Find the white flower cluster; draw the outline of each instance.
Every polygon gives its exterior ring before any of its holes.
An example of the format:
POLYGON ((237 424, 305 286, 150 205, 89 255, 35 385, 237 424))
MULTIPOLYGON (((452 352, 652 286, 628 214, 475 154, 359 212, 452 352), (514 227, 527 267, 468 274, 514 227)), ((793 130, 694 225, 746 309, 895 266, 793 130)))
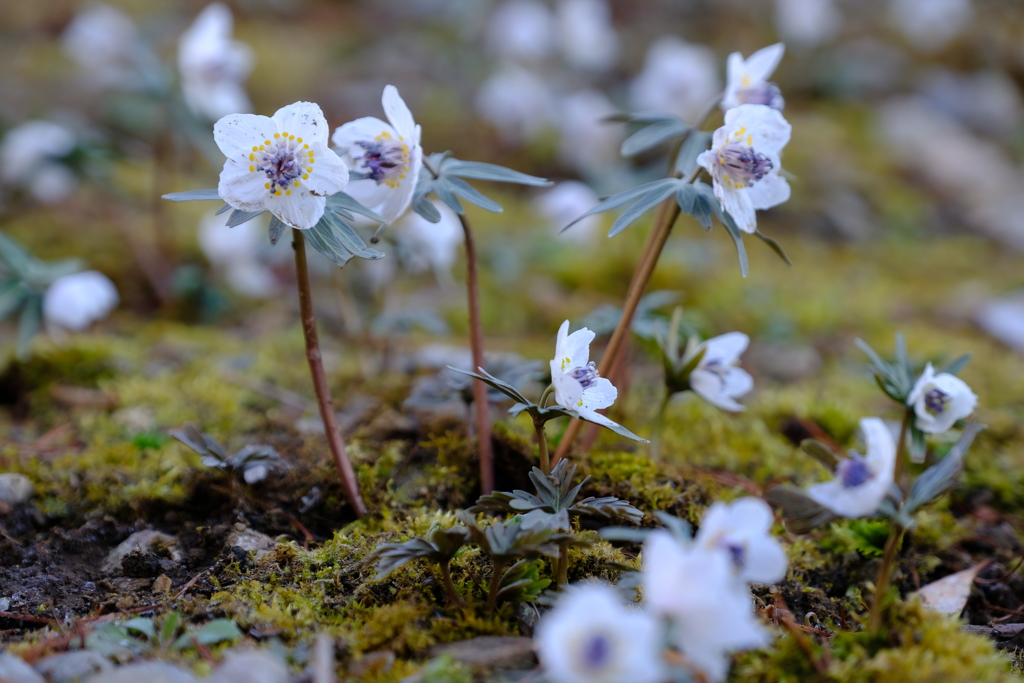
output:
POLYGON ((775 517, 768 505, 758 498, 742 498, 730 504, 716 503, 707 510, 695 539, 686 543, 664 529, 653 531, 645 541, 642 554, 643 608, 624 604, 616 588, 595 582, 569 588, 553 610, 541 619, 535 638, 541 662, 551 683, 656 683, 668 679, 672 668, 682 665, 707 681, 723 681, 728 673, 731 653, 766 646, 773 635, 756 616, 747 583, 771 584, 785 578, 788 563, 785 551, 770 532, 775 517))

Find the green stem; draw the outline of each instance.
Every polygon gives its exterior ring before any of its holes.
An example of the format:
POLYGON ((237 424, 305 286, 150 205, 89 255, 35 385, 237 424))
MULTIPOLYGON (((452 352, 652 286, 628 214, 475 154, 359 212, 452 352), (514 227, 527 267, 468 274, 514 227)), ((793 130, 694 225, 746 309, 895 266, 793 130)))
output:
POLYGON ((895 560, 905 532, 905 528, 897 523, 891 532, 885 547, 882 561, 876 581, 876 585, 871 610, 869 631, 875 632, 881 629, 884 598, 890 584, 895 567, 895 560))
POLYGON ((568 546, 562 545, 559 550, 559 556, 556 563, 556 581, 558 586, 564 586, 568 584, 568 546))
POLYGON ((554 392, 553 384, 547 387, 541 396, 538 406, 542 408, 545 407, 545 404, 550 395, 554 392))
POLYGON ((544 422, 535 419, 534 424, 537 437, 541 470, 545 475, 550 474, 551 467, 548 446, 544 429, 544 422))
POLYGON ((501 578, 504 573, 506 566, 505 562, 494 561, 493 568, 493 572, 490 584, 486 607, 489 612, 494 613, 497 608, 498 594, 501 578))
POLYGON ((906 464, 906 448, 907 434, 913 413, 913 409, 908 407, 905 411, 901 426, 894 467, 894 481, 899 487, 901 477, 906 464))
POLYGON ((445 591, 450 602, 459 607, 465 607, 465 602, 458 593, 451 578, 450 565, 449 561, 440 562, 440 567, 442 575, 445 591))
POLYGON ((659 409, 655 416, 652 426, 651 441, 649 452, 652 460, 657 462, 660 458, 660 452, 663 438, 664 424, 664 420, 672 395, 673 394, 666 388, 666 394, 660 405, 659 409))

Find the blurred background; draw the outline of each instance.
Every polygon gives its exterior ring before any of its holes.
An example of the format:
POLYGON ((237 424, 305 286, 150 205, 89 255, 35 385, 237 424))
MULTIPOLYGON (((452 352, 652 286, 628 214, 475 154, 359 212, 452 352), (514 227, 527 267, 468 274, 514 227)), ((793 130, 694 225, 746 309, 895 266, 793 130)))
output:
MULTIPOLYGON (((77 258, 114 281, 120 304, 100 329, 129 337, 150 320, 220 326, 247 340, 297 324, 290 247, 268 245, 265 217, 228 231, 210 203, 172 204, 159 199, 163 193, 215 186, 223 158, 212 142, 212 122, 233 110, 266 114, 300 99, 320 103, 332 128, 360 116, 379 116, 382 86, 396 84, 423 129, 424 150, 503 165, 557 181, 553 188, 481 187, 506 208, 500 215, 469 208, 483 257, 483 312, 488 348, 544 358, 561 319, 579 324, 600 305, 620 305, 649 224, 649 215, 612 240, 604 236, 615 212, 557 231, 608 194, 666 175, 666 148, 657 148, 626 160, 618 153, 629 127, 603 120, 618 111, 665 112, 690 120, 724 85, 726 57, 783 41, 787 51, 775 74, 794 133, 783 160, 794 190, 790 202, 759 215, 760 229, 782 242, 795 264, 789 268, 757 240, 748 240, 751 276, 741 278, 732 244, 719 225, 708 235, 689 217, 680 218, 651 288, 676 292, 691 325, 708 336, 737 328, 756 338, 750 365, 783 383, 811 375, 827 360, 849 353, 856 335, 887 343, 898 327, 925 350, 1024 351, 1024 136, 1024 5, 1006 0, 472 0, 237 0, 212 7, 202 1, 4 2, 0 25, 5 64, 0 73, 0 229, 42 260, 77 258)), ((367 374, 382 363, 373 340, 388 339, 388 348, 439 341, 466 344, 461 233, 449 220, 436 227, 411 216, 384 232, 382 262, 354 262, 339 270, 315 254, 318 315, 336 350, 353 350, 367 374)), ((13 350, 18 324, 13 319, 0 336, 13 350)), ((722 123, 717 110, 704 127, 710 131, 722 123)))

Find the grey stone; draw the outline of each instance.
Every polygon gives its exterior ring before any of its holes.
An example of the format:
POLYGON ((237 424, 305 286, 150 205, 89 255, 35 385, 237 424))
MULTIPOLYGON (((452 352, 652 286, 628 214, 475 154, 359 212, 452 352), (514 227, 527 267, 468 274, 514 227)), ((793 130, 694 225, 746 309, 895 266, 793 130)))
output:
POLYGON ((172 560, 179 563, 184 557, 176 546, 174 537, 152 529, 148 529, 134 533, 109 553, 102 567, 106 571, 117 571, 121 569, 121 561, 128 555, 135 552, 150 553, 155 545, 161 545, 169 548, 172 560))
POLYGON ((208 679, 203 679, 202 683, 289 683, 289 673, 284 663, 278 658, 268 653, 260 651, 230 652, 223 662, 208 679))
POLYGON ((124 666, 108 672, 99 673, 88 678, 82 683, 199 683, 197 679, 189 672, 174 665, 162 662, 142 662, 124 666))
POLYGON ((15 683, 45 683, 44 678, 28 664, 19 658, 7 653, 0 653, 0 678, 15 683))
POLYGON ((458 661, 471 667, 492 670, 502 669, 509 670, 519 670, 533 668, 536 663, 532 638, 521 637, 484 636, 471 639, 432 647, 429 651, 429 656, 436 657, 448 654, 458 661))
POLYGON ((45 658, 38 663, 35 668, 40 673, 51 683, 77 683, 91 677, 96 678, 95 674, 104 674, 113 669, 112 664, 103 656, 95 652, 87 650, 81 650, 62 653, 45 658))
POLYGON ((30 479, 25 475, 14 473, 4 473, 0 475, 0 501, 12 507, 20 505, 28 501, 34 493, 34 487, 30 479))
POLYGON ((273 538, 251 529, 240 523, 234 525, 234 529, 228 537, 226 542, 227 548, 233 548, 237 547, 246 552, 254 552, 257 557, 261 557, 265 554, 274 550, 276 546, 276 542, 273 538))

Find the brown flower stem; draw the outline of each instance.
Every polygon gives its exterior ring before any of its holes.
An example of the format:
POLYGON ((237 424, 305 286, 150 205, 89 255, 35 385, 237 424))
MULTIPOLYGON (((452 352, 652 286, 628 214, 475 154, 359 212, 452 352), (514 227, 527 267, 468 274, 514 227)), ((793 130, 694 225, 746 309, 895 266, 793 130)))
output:
MULTIPOLYGON (((475 245, 469 223, 464 214, 459 216, 464 232, 467 268, 468 315, 470 330, 470 339, 473 363, 475 372, 484 366, 483 337, 480 311, 477 260, 475 245)), ((474 402, 476 414, 481 490, 484 495, 494 490, 493 462, 491 438, 491 427, 486 385, 481 380, 474 380, 473 385, 474 402)))
POLYGON ((564 586, 568 584, 568 546, 562 545, 559 550, 559 556, 556 563, 556 581, 558 586, 564 586))
POLYGON ((486 605, 487 611, 492 613, 497 610, 498 594, 501 579, 504 573, 506 566, 505 562, 494 561, 493 566, 493 573, 491 578, 488 596, 486 605))
POLYGON ((909 426, 914 413, 913 409, 907 407, 905 411, 900 430, 899 439, 897 446, 894 468, 894 481, 900 488, 900 480, 906 464, 906 443, 909 426))
POLYGON ((301 230, 293 229, 293 248, 295 252, 296 268, 301 319, 305 339, 306 353, 319 408, 330 450, 342 481, 346 496, 358 517, 364 516, 367 510, 360 493, 353 467, 347 455, 344 440, 337 426, 327 381, 322 362, 322 356, 318 339, 305 247, 304 237, 301 230))
MULTIPOLYGON (((634 275, 620 319, 605 350, 598 368, 599 374, 607 377, 614 366, 624 343, 628 338, 635 311, 648 285, 673 226, 680 213, 680 209, 674 195, 663 202, 640 263, 634 275)), ((561 441, 553 459, 553 465, 566 455, 582 424, 581 420, 574 420, 569 426, 561 441)))
POLYGON ((465 602, 457 591, 452 580, 450 569, 450 565, 448 561, 440 562, 440 568, 442 575, 445 591, 450 602, 459 607, 465 607, 465 602))
POLYGON ((537 437, 541 470, 545 475, 550 474, 551 467, 550 464, 549 451, 544 429, 544 422, 534 419, 534 425, 537 437))
POLYGON ((882 561, 876 581, 876 585, 871 610, 869 630, 874 633, 882 627, 883 606, 884 598, 890 584, 895 567, 895 559, 906 529, 901 525, 896 524, 892 530, 886 544, 882 561))

